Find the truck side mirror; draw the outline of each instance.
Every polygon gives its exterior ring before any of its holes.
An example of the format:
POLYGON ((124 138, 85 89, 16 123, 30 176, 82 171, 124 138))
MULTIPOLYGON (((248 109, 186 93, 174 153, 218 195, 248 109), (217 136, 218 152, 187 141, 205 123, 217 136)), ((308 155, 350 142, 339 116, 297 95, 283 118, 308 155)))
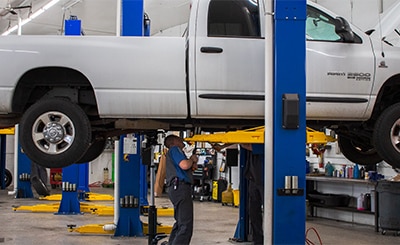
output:
POLYGON ((347 20, 342 17, 337 17, 335 20, 335 32, 343 39, 341 40, 347 43, 353 43, 355 40, 354 34, 347 20))

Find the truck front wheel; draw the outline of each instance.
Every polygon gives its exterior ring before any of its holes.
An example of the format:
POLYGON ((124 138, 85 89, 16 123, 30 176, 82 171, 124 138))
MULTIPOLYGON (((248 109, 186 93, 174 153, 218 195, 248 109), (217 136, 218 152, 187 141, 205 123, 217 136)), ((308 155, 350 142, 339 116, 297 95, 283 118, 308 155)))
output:
POLYGON ((378 154, 374 147, 369 144, 363 144, 359 142, 357 142, 348 137, 343 136, 339 136, 338 139, 338 144, 341 151, 344 156, 349 160, 355 163, 357 163, 363 165, 372 165, 382 161, 382 157, 378 154))
POLYGON ((378 152, 388 164, 395 168, 400 168, 400 102, 391 106, 384 111, 379 117, 375 125, 373 137, 374 143, 378 152))
POLYGON ((77 105, 65 99, 58 98, 42 99, 31 106, 24 114, 20 122, 20 143, 26 155, 33 161, 47 168, 61 168, 77 162, 86 152, 91 142, 91 128, 89 119, 83 110, 77 105))

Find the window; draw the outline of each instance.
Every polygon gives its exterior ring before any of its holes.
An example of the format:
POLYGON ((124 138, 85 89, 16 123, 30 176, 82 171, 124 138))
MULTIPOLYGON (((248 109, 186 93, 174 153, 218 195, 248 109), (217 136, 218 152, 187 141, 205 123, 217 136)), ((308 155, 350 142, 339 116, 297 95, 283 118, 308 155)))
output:
POLYGON ((258 5, 258 0, 212 0, 209 5, 208 20, 208 37, 260 37, 260 19, 258 5))
POLYGON ((334 19, 313 8, 309 6, 307 9, 306 30, 306 36, 307 40, 341 41, 341 37, 335 33, 335 24, 334 19))
MULTIPOLYGON (((324 41, 343 42, 347 42, 343 38, 336 33, 335 26, 335 19, 320 11, 310 6, 307 7, 306 31, 306 37, 308 41, 324 41)), ((357 43, 362 43, 362 39, 354 33, 352 31, 350 35, 354 35, 354 39, 350 42, 357 43)))

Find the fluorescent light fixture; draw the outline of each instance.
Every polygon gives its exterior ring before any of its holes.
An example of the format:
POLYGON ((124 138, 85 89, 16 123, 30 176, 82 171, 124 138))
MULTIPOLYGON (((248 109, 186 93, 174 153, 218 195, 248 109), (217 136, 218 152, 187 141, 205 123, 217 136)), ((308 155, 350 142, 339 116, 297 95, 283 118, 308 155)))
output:
POLYGON ((0 35, 4 36, 8 35, 24 25, 28 23, 39 16, 53 6, 59 2, 61 0, 51 0, 45 5, 33 13, 27 18, 21 21, 19 25, 18 24, 13 26, 3 33, 0 35))

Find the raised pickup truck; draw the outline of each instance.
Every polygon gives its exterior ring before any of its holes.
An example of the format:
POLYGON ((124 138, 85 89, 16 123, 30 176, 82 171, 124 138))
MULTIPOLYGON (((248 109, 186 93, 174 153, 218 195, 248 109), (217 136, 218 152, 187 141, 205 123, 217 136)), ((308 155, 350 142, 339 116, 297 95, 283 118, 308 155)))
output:
MULTIPOLYGON (((263 1, 251 0, 193 0, 186 37, 119 37, 79 36, 0 36, 0 127, 9 127, 19 123, 20 142, 26 154, 34 161, 46 167, 59 167, 92 160, 101 153, 108 137, 134 131, 196 127, 225 129, 264 124, 264 56, 265 42, 270 42, 273 38, 264 35, 264 10, 263 1)), ((317 129, 330 128, 336 132, 342 153, 351 161, 361 164, 374 164, 383 160, 400 169, 400 50, 395 43, 385 37, 399 38, 395 29, 389 28, 364 32, 351 25, 343 18, 316 4, 309 2, 307 10, 306 30, 307 46, 307 92, 306 96, 307 124, 317 129)))

